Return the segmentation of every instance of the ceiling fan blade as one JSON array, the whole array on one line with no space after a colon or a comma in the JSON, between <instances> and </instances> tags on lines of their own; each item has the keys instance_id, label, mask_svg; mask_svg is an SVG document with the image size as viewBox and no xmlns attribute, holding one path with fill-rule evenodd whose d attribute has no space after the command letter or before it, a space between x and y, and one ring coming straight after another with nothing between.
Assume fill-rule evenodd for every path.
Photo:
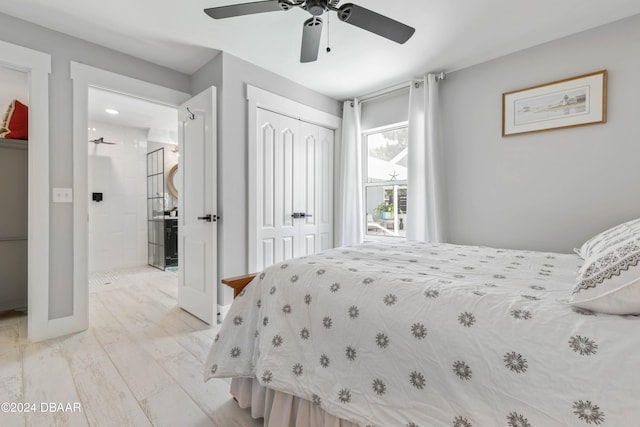
<instances>
[{"instance_id":1,"label":"ceiling fan blade","mask_svg":"<svg viewBox=\"0 0 640 427\"><path fill-rule=\"evenodd\" d=\"M313 17L304 22L303 29L300 62L305 63L312 62L317 60L323 24L322 19L315 17Z\"/></svg>"},{"instance_id":2,"label":"ceiling fan blade","mask_svg":"<svg viewBox=\"0 0 640 427\"><path fill-rule=\"evenodd\" d=\"M205 13L212 18L216 19L220 19L238 16L268 12L283 10L283 9L280 5L278 0L270 0L266 1L262 1L238 4L204 9Z\"/></svg>"},{"instance_id":3,"label":"ceiling fan blade","mask_svg":"<svg viewBox=\"0 0 640 427\"><path fill-rule=\"evenodd\" d=\"M353 25L371 32L401 44L405 43L415 32L414 28L365 8L351 3L346 3L339 8L337 12L338 18L342 21Z\"/></svg>"}]
</instances>

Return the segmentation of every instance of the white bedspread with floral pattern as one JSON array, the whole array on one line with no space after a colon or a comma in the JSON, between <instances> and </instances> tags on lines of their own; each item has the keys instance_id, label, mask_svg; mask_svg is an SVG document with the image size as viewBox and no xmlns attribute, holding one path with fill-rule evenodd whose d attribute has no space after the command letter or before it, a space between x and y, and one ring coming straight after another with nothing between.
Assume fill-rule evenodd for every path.
<instances>
[{"instance_id":1,"label":"white bedspread with floral pattern","mask_svg":"<svg viewBox=\"0 0 640 427\"><path fill-rule=\"evenodd\" d=\"M567 304L581 259L574 255L507 250L477 247L408 242L392 245L372 244L336 249L269 267L244 290L233 304L212 347L205 369L205 377L257 377L262 385L315 402L325 410L344 419L372 426L537 427L598 425L620 427L640 425L640 317L596 314L575 309Z\"/></svg>"}]
</instances>

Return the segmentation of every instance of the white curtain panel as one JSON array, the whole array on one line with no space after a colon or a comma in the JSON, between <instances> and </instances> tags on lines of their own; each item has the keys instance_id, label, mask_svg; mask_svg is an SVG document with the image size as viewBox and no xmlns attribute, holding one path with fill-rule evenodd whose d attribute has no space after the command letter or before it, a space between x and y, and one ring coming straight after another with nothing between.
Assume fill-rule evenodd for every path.
<instances>
[{"instance_id":1,"label":"white curtain panel","mask_svg":"<svg viewBox=\"0 0 640 427\"><path fill-rule=\"evenodd\" d=\"M429 74L421 81L412 82L410 89L408 163L407 204L407 239L414 240L440 243L446 241L445 231L446 223L443 170L442 143L439 118L438 82L435 75Z\"/></svg>"},{"instance_id":2,"label":"white curtain panel","mask_svg":"<svg viewBox=\"0 0 640 427\"><path fill-rule=\"evenodd\" d=\"M364 235L364 221L362 171L362 145L360 139L360 113L361 107L359 101L356 99L352 101L344 101L342 128L339 186L339 232L338 241L340 246L348 246L362 243Z\"/></svg>"}]
</instances>

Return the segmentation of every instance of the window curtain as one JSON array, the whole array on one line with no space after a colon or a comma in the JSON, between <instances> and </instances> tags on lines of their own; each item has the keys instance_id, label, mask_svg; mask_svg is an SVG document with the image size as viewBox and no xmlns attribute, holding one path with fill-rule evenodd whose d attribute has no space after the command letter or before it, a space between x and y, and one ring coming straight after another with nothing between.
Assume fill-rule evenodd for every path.
<instances>
[{"instance_id":1,"label":"window curtain","mask_svg":"<svg viewBox=\"0 0 640 427\"><path fill-rule=\"evenodd\" d=\"M438 76L429 73L422 81L413 81L410 88L409 111L408 172L407 191L407 239L438 243L446 241L445 229L446 221L443 172L442 139L440 133L438 87Z\"/></svg>"},{"instance_id":2,"label":"window curtain","mask_svg":"<svg viewBox=\"0 0 640 427\"><path fill-rule=\"evenodd\" d=\"M339 200L340 206L338 215L339 229L338 242L340 246L346 246L358 244L363 242L364 226L364 221L362 173L362 148L360 130L360 115L361 107L358 99L344 102L341 143Z\"/></svg>"}]
</instances>

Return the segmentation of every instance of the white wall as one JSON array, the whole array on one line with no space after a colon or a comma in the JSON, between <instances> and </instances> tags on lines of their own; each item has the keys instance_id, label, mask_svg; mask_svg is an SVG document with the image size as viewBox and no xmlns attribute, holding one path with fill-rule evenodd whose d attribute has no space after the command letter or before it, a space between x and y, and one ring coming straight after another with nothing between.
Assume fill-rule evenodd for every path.
<instances>
[{"instance_id":1,"label":"white wall","mask_svg":"<svg viewBox=\"0 0 640 427\"><path fill-rule=\"evenodd\" d=\"M218 87L218 214L222 218L218 226L218 234L219 278L230 277L247 273L247 226L248 193L247 166L248 153L246 84L250 84L288 98L341 117L340 104L335 100L233 56L223 52L192 76L192 93L196 94L212 85ZM223 305L230 304L234 295L230 288L220 286L218 292L218 304Z\"/></svg>"},{"instance_id":2,"label":"white wall","mask_svg":"<svg viewBox=\"0 0 640 427\"><path fill-rule=\"evenodd\" d=\"M0 66L0 120L1 120L7 108L12 101L16 99L26 105L29 105L28 98L28 86L27 73Z\"/></svg>"},{"instance_id":3,"label":"white wall","mask_svg":"<svg viewBox=\"0 0 640 427\"><path fill-rule=\"evenodd\" d=\"M117 143L113 145L88 143L89 160L88 165L88 188L90 193L97 192L103 193L103 202L89 201L89 272L96 272L120 269L147 264L147 207L146 174L147 132L143 129L118 126L99 122L91 122L89 126L97 131L90 131L90 139L101 137L106 141Z\"/></svg>"},{"instance_id":4,"label":"white wall","mask_svg":"<svg viewBox=\"0 0 640 427\"><path fill-rule=\"evenodd\" d=\"M595 233L615 224L640 216L640 148L637 125L640 114L640 15L516 53L482 64L449 74L440 87L443 107L443 126L449 206L449 234L454 243L568 252ZM601 70L608 69L608 122L604 124L501 138L501 95L505 92Z\"/></svg>"},{"instance_id":5,"label":"white wall","mask_svg":"<svg viewBox=\"0 0 640 427\"><path fill-rule=\"evenodd\" d=\"M72 188L72 171L73 146L72 117L72 82L70 78L70 61L75 61L180 91L189 92L190 77L186 75L98 45L94 44L0 13L0 40L33 49L50 54L52 58L52 68L49 87L50 122L50 187ZM73 300L73 204L57 203L50 203L50 212L49 319L56 319L71 315L74 311Z\"/></svg>"}]
</instances>

